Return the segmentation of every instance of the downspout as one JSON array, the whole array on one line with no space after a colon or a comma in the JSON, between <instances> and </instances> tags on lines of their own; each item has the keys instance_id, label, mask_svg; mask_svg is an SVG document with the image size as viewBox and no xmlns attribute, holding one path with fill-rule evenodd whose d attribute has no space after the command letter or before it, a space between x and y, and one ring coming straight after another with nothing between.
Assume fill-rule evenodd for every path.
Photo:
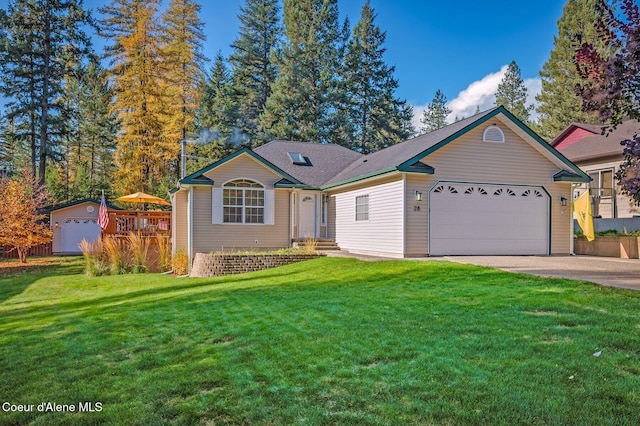
<instances>
[{"instance_id":1,"label":"downspout","mask_svg":"<svg viewBox=\"0 0 640 426\"><path fill-rule=\"evenodd\" d=\"M406 207L407 199L407 192L406 190L407 186L406 177L406 173L402 173L402 191L403 195L402 200L402 258L406 257L407 252L406 241L406 237L407 205Z\"/></svg>"},{"instance_id":2,"label":"downspout","mask_svg":"<svg viewBox=\"0 0 640 426\"><path fill-rule=\"evenodd\" d=\"M573 198L574 186L572 183L570 186L569 202L570 204L569 214L570 224L570 255L575 255L574 250L574 221Z\"/></svg>"},{"instance_id":3,"label":"downspout","mask_svg":"<svg viewBox=\"0 0 640 426\"><path fill-rule=\"evenodd\" d=\"M187 230L188 234L187 249L187 253L189 261L188 264L188 269L190 273L193 259L193 198L193 186L190 186L189 188L187 204L188 210L187 214L188 220L188 228Z\"/></svg>"}]
</instances>

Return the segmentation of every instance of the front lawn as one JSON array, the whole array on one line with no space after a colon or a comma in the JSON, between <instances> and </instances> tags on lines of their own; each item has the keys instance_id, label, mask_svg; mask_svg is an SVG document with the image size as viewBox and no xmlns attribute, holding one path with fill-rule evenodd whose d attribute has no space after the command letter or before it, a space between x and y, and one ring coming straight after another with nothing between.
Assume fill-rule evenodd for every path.
<instances>
[{"instance_id":1,"label":"front lawn","mask_svg":"<svg viewBox=\"0 0 640 426\"><path fill-rule=\"evenodd\" d=\"M0 278L0 424L186 424L505 424L637 425L640 419L640 293L557 279L546 279L445 262L395 261L363 262L352 259L323 258L270 270L222 278L190 279L154 274L85 278L79 258L58 266ZM33 408L33 412L17 412L18 404ZM37 411L56 408L47 402L58 404L63 412Z\"/></svg>"}]
</instances>

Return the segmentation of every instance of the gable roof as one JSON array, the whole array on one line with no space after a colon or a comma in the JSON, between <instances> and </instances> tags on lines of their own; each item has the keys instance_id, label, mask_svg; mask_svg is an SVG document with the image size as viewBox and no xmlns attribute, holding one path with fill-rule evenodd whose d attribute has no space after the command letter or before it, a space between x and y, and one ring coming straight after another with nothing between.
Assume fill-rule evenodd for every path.
<instances>
[{"instance_id":1,"label":"gable roof","mask_svg":"<svg viewBox=\"0 0 640 426\"><path fill-rule=\"evenodd\" d=\"M569 125L548 144L555 147L556 145L577 128L582 129L595 135L602 133L602 127L604 126L590 124L573 122Z\"/></svg>"},{"instance_id":2,"label":"gable roof","mask_svg":"<svg viewBox=\"0 0 640 426\"><path fill-rule=\"evenodd\" d=\"M425 173L433 173L434 169L428 166L428 155L436 151L470 131L500 114L504 115L512 122L523 131L528 134L542 151L547 151L560 164L568 169L576 181L591 181L587 175L564 156L548 144L502 106L498 106L437 130L389 147L371 154L355 162L333 178L322 188L325 189L395 171L403 171L407 172L418 171L417 165L422 164Z\"/></svg>"},{"instance_id":3,"label":"gable roof","mask_svg":"<svg viewBox=\"0 0 640 426\"><path fill-rule=\"evenodd\" d=\"M339 145L286 141L273 141L254 149L254 152L283 171L309 186L318 188L364 155ZM307 164L294 164L288 152L298 152L307 160Z\"/></svg>"},{"instance_id":4,"label":"gable roof","mask_svg":"<svg viewBox=\"0 0 640 426\"><path fill-rule=\"evenodd\" d=\"M93 198L85 198L83 199L69 202L62 204L56 205L47 208L43 210L47 212L52 212L58 210L71 207L85 203L91 203L95 204L99 206L100 205L100 201ZM115 210L123 210L120 208L112 205L106 202L106 206L110 209Z\"/></svg>"},{"instance_id":5,"label":"gable roof","mask_svg":"<svg viewBox=\"0 0 640 426\"><path fill-rule=\"evenodd\" d=\"M295 186L305 186L304 183L298 180L264 158L254 152L250 148L243 147L237 151L185 177L179 181L179 184L213 185L214 181L203 175L211 170L236 158L241 155L245 154L249 156L277 174ZM180 188L175 188L169 192L174 192Z\"/></svg>"},{"instance_id":6,"label":"gable roof","mask_svg":"<svg viewBox=\"0 0 640 426\"><path fill-rule=\"evenodd\" d=\"M602 130L609 126L596 126L600 129L597 134L585 137L562 149L561 153L572 161L581 161L603 157L623 155L623 148L620 143L622 140L630 139L636 134L640 133L640 122L633 120L629 120L624 122L608 134L601 134Z\"/></svg>"},{"instance_id":7,"label":"gable roof","mask_svg":"<svg viewBox=\"0 0 640 426\"><path fill-rule=\"evenodd\" d=\"M274 186L279 187L290 187L327 189L391 172L402 172L434 174L434 168L424 161L427 156L491 119L501 114L532 139L539 151L544 152L566 173L557 174L556 181L568 181L587 182L591 180L587 175L564 156L548 144L507 110L502 105L475 115L439 129L370 154L366 156L338 145L287 141L272 141L253 150L244 148L180 180L180 184L199 184L212 185L213 181L206 177L205 173L243 154L250 156L282 177ZM289 152L301 154L305 159L304 163L293 160Z\"/></svg>"}]
</instances>

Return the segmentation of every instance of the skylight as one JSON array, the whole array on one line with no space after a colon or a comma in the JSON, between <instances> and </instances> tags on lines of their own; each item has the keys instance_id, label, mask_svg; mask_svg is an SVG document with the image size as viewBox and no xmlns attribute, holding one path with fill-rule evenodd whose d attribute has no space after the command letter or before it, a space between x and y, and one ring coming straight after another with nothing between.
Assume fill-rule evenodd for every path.
<instances>
[{"instance_id":1,"label":"skylight","mask_svg":"<svg viewBox=\"0 0 640 426\"><path fill-rule=\"evenodd\" d=\"M297 152L288 152L288 154L291 160L294 165L307 165L309 164L307 160L301 153Z\"/></svg>"}]
</instances>

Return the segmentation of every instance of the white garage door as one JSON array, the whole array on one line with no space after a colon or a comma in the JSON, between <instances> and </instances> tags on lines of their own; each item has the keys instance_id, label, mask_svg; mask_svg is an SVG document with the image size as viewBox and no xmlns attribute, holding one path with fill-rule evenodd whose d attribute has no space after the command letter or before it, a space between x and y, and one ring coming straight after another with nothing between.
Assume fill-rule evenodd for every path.
<instances>
[{"instance_id":1,"label":"white garage door","mask_svg":"<svg viewBox=\"0 0 640 426\"><path fill-rule=\"evenodd\" d=\"M541 187L533 187L529 186L440 182L431 189L429 201L429 255L549 255L549 235L550 231L549 194Z\"/></svg>"},{"instance_id":2,"label":"white garage door","mask_svg":"<svg viewBox=\"0 0 640 426\"><path fill-rule=\"evenodd\" d=\"M88 242L92 242L100 238L101 231L96 219L90 218L68 218L63 221L61 232L61 251L64 253L80 253L81 251L79 247L80 242L85 238Z\"/></svg>"}]
</instances>

